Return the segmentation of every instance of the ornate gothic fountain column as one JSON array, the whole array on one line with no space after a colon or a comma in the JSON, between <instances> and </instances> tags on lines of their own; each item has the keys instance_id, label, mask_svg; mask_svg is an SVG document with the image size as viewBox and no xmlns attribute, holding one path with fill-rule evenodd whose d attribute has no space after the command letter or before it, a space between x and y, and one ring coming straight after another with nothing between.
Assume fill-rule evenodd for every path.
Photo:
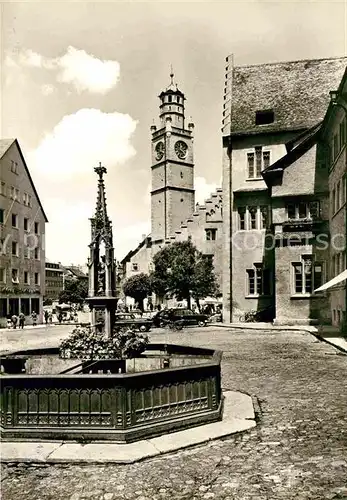
<instances>
[{"instance_id":1,"label":"ornate gothic fountain column","mask_svg":"<svg viewBox=\"0 0 347 500\"><path fill-rule=\"evenodd\" d=\"M88 260L89 272L89 284L87 301L91 309L91 323L95 326L97 322L98 312L102 312L105 322L105 332L111 337L114 321L114 317L117 304L115 267L113 241L112 230L112 225L108 217L107 212L105 189L103 175L108 172L101 164L93 170L98 174L98 188L96 209L94 217L90 219L91 223L91 233L90 256ZM105 256L100 255L100 246L103 242L105 246Z\"/></svg>"}]
</instances>

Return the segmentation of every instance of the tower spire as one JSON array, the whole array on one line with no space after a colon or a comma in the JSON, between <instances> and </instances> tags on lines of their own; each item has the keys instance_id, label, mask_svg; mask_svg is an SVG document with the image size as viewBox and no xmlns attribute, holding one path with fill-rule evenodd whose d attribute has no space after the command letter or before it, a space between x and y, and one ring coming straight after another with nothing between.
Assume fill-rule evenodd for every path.
<instances>
[{"instance_id":1,"label":"tower spire","mask_svg":"<svg viewBox=\"0 0 347 500\"><path fill-rule=\"evenodd\" d=\"M98 175L98 189L96 207L93 227L94 231L94 237L97 235L103 239L106 245L112 246L112 233L111 224L107 212L107 208L105 188L104 182L103 175L107 173L107 169L99 162L99 166L94 168L94 170Z\"/></svg>"},{"instance_id":2,"label":"tower spire","mask_svg":"<svg viewBox=\"0 0 347 500\"><path fill-rule=\"evenodd\" d=\"M168 90L177 91L178 89L177 84L175 84L174 79L174 73L172 64L170 64L170 83L166 90Z\"/></svg>"}]
</instances>

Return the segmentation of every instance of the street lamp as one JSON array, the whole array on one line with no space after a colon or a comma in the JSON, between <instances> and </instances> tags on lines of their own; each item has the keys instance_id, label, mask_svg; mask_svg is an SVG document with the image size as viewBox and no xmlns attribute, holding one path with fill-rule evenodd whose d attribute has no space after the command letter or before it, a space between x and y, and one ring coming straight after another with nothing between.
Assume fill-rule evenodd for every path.
<instances>
[{"instance_id":1,"label":"street lamp","mask_svg":"<svg viewBox=\"0 0 347 500\"><path fill-rule=\"evenodd\" d=\"M330 102L331 102L333 106L337 106L343 108L346 114L347 114L347 107L340 101L342 100L346 101L347 95L347 94L341 94L339 95L338 91L334 90L335 91L330 91Z\"/></svg>"}]
</instances>

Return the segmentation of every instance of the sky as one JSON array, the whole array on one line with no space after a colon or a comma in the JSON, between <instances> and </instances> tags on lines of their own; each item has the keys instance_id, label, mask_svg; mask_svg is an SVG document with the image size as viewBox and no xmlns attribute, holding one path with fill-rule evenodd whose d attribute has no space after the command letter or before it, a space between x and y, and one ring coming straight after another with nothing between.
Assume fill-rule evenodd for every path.
<instances>
[{"instance_id":1,"label":"sky","mask_svg":"<svg viewBox=\"0 0 347 500\"><path fill-rule=\"evenodd\" d=\"M279 61L343 56L347 54L347 3L343 1L254 1L233 2L63 2L3 2L0 7L2 32L1 43L1 137L18 139L49 221L46 227L46 260L82 264L87 261L90 238L90 224L88 218L93 216L97 190L95 168L101 161L108 171L105 177L108 211L113 224L113 233L116 258L120 260L140 242L142 235L150 233L150 192L151 174L150 125L159 121L159 94L170 83L169 72L172 64L178 86L186 95L186 118L191 116L195 125L194 138L196 201L203 202L221 183L222 161L222 141L221 126L226 57L233 53L235 65L257 64Z\"/></svg>"}]
</instances>

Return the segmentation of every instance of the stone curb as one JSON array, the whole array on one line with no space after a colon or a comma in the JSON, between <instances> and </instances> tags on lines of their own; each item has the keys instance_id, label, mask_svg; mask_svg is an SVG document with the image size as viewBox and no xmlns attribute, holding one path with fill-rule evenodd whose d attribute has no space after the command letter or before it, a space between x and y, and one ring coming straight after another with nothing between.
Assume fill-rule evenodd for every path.
<instances>
[{"instance_id":1,"label":"stone curb","mask_svg":"<svg viewBox=\"0 0 347 500\"><path fill-rule=\"evenodd\" d=\"M318 330L315 326L299 325L294 326L292 325L274 325L270 323L259 323L253 322L255 323L212 323L208 326L224 328L241 329L248 329L267 330L271 330L286 331L290 330L295 331L301 331L318 332Z\"/></svg>"},{"instance_id":2,"label":"stone curb","mask_svg":"<svg viewBox=\"0 0 347 500\"><path fill-rule=\"evenodd\" d=\"M253 330L251 329L274 331L301 331L306 332L312 335L319 340L327 343L344 353L347 353L347 341L342 337L325 337L319 333L319 329L313 326L305 326L301 325L293 326L282 326L263 323L252 323L248 324L232 323L228 324L224 323L215 323L210 326L216 327L234 329L246 329Z\"/></svg>"},{"instance_id":3,"label":"stone curb","mask_svg":"<svg viewBox=\"0 0 347 500\"><path fill-rule=\"evenodd\" d=\"M209 441L221 438L256 427L255 415L251 396L239 392L227 391L224 394L224 412L222 421L203 425L149 439L127 444L105 443L97 442L85 445L74 442L33 442L3 441L1 448L1 462L6 463L111 463L127 464L168 453L203 444Z\"/></svg>"}]
</instances>

